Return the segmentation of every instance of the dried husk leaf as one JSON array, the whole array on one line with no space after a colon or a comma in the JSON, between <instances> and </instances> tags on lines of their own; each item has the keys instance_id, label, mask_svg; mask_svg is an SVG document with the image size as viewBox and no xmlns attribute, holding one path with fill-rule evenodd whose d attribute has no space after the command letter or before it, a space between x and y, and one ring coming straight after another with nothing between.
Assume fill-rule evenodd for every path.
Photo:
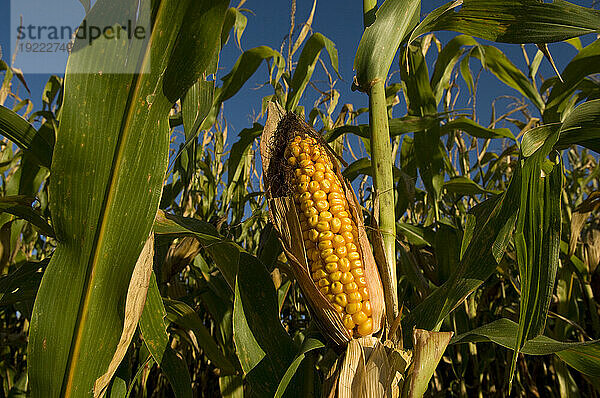
<instances>
[{"instance_id":1,"label":"dried husk leaf","mask_svg":"<svg viewBox=\"0 0 600 398\"><path fill-rule=\"evenodd\" d=\"M309 267L301 231L297 210L292 197L271 197L267 181L267 195L270 218L277 232L285 254L290 264L291 269L302 290L311 310L313 317L326 336L339 345L348 343L352 337L344 326L340 315L317 288L309 272ZM365 268L365 276L367 280L372 308L373 328L373 334L381 329L384 321L384 298L383 289L373 254L366 234L360 206L352 188L342 176L337 159L337 155L325 146L332 160L335 172L341 182L349 204L349 208L356 222L359 233L359 249ZM264 179L267 175L271 161L271 151L269 146L273 143L277 127L286 112L277 104L271 101L268 108L268 115L261 139L260 147Z\"/></svg>"}]
</instances>

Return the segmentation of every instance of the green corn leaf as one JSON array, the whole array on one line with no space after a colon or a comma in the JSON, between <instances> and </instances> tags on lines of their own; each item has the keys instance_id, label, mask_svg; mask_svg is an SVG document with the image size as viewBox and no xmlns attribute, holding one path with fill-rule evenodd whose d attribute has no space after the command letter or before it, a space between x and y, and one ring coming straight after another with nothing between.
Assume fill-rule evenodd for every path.
<instances>
[{"instance_id":1,"label":"green corn leaf","mask_svg":"<svg viewBox=\"0 0 600 398\"><path fill-rule=\"evenodd\" d=\"M21 302L28 302L32 304L34 300L45 269L48 266L49 258L40 262L28 262L19 266L9 274L0 278L0 306L9 305Z\"/></svg>"},{"instance_id":2,"label":"green corn leaf","mask_svg":"<svg viewBox=\"0 0 600 398\"><path fill-rule=\"evenodd\" d=\"M563 83L556 79L548 97L546 108L543 113L543 121L547 124L561 121L561 114L566 110L569 100L574 92L578 89L587 76L600 72L600 40L596 40L581 50L567 65L561 73Z\"/></svg>"},{"instance_id":3,"label":"green corn leaf","mask_svg":"<svg viewBox=\"0 0 600 398\"><path fill-rule=\"evenodd\" d=\"M246 51L239 57L231 71L227 75L222 78L223 85L219 95L219 101L222 102L230 98L238 92L245 83L256 71L262 62L273 58L273 65L271 71L272 76L272 69L276 66L278 70L273 81L274 83L278 82L285 68L285 61L279 52L266 46L261 46Z\"/></svg>"},{"instance_id":4,"label":"green corn leaf","mask_svg":"<svg viewBox=\"0 0 600 398\"><path fill-rule=\"evenodd\" d=\"M518 353L525 342L543 333L554 287L558 267L561 229L561 196L563 180L563 167L559 156L555 165L546 166L547 158L558 138L559 132L555 131L533 155L524 161L521 195L515 238L515 243L521 283L521 298L518 334L516 338L516 347L510 375L511 382Z\"/></svg>"},{"instance_id":5,"label":"green corn leaf","mask_svg":"<svg viewBox=\"0 0 600 398\"><path fill-rule=\"evenodd\" d=\"M227 1L165 1L153 3L155 19L147 42L136 40L127 47L127 38L98 38L90 46L86 40L76 42L67 64L60 128L51 167L50 209L58 244L42 280L35 303L29 337L28 370L32 396L81 396L91 392L96 379L104 373L112 357L123 327L123 307L133 268L151 229L158 207L169 151L169 112L172 106L204 72L217 45ZM149 25L151 3L143 1L138 12L138 2L98 0L86 18L87 24L101 26L128 19ZM125 70L134 65L148 73L109 73L105 71Z\"/></svg>"},{"instance_id":6,"label":"green corn leaf","mask_svg":"<svg viewBox=\"0 0 600 398\"><path fill-rule=\"evenodd\" d=\"M428 32L444 30L458 32L488 40L507 43L548 43L562 41L570 38L600 31L600 11L575 5L563 0L557 0L549 3L533 0L465 0L450 2L431 12L413 32L412 37L417 37Z\"/></svg>"},{"instance_id":7,"label":"green corn leaf","mask_svg":"<svg viewBox=\"0 0 600 398\"><path fill-rule=\"evenodd\" d=\"M504 83L510 87L518 91L533 102L538 109L543 110L545 105L539 93L536 89L533 84L500 50L492 46L482 45L476 48L480 51L472 51L471 56L480 60L483 66Z\"/></svg>"},{"instance_id":8,"label":"green corn leaf","mask_svg":"<svg viewBox=\"0 0 600 398\"><path fill-rule=\"evenodd\" d=\"M187 398L193 396L190 376L185 361L169 346L169 337L166 330L167 326L164 321L167 315L160 294L154 273L152 273L146 299L146 302L139 323L140 331L146 347L150 353L153 359L159 366L169 381L177 398Z\"/></svg>"},{"instance_id":9,"label":"green corn leaf","mask_svg":"<svg viewBox=\"0 0 600 398\"><path fill-rule=\"evenodd\" d=\"M487 139L502 138L508 138L514 141L517 140L508 128L487 128L480 125L468 118L464 117L460 117L451 121L450 121L440 127L440 134L446 134L453 130L460 130L474 137Z\"/></svg>"},{"instance_id":10,"label":"green corn leaf","mask_svg":"<svg viewBox=\"0 0 600 398\"><path fill-rule=\"evenodd\" d=\"M34 226L43 234L50 237L54 237L55 235L53 230L44 217L36 210L31 207L31 203L35 199L20 195L18 196L5 196L0 198L0 213L4 212L25 220L32 224Z\"/></svg>"},{"instance_id":11,"label":"green corn leaf","mask_svg":"<svg viewBox=\"0 0 600 398\"><path fill-rule=\"evenodd\" d=\"M554 354L570 366L581 372L594 377L600 377L600 340L581 342L560 342L543 335L539 335L533 339L527 341L521 349L521 352L528 355L549 355ZM508 319L502 318L468 332L455 337L449 344L458 344L470 342L492 342L509 349L514 349L514 337L518 332L518 324Z\"/></svg>"},{"instance_id":12,"label":"green corn leaf","mask_svg":"<svg viewBox=\"0 0 600 398\"><path fill-rule=\"evenodd\" d=\"M449 84L454 67L464 53L463 46L474 46L478 44L473 38L465 35L459 35L448 42L439 54L436 61L430 84L433 90L437 104L442 100L443 91L449 89Z\"/></svg>"},{"instance_id":13,"label":"green corn leaf","mask_svg":"<svg viewBox=\"0 0 600 398\"><path fill-rule=\"evenodd\" d=\"M314 33L305 44L298 60L298 63L294 71L290 85L290 94L285 108L289 111L295 109L299 102L300 98L304 92L307 85L311 78L320 54L324 47L328 52L331 64L335 71L339 76L338 69L338 54L334 44L331 40L319 33Z\"/></svg>"},{"instance_id":14,"label":"green corn leaf","mask_svg":"<svg viewBox=\"0 0 600 398\"><path fill-rule=\"evenodd\" d=\"M470 294L476 289L495 271L497 264L497 252L503 252L508 241L502 234L508 235L512 232L520 199L521 183L521 173L518 167L513 175L508 189L499 197L490 199L475 207L470 212L477 217L469 243L462 256L460 263L447 282L435 290L404 319L402 324L403 330L410 330L414 326L429 330L439 327L444 318L458 306ZM493 248L496 242L504 242L504 247L495 246L496 255Z\"/></svg>"},{"instance_id":15,"label":"green corn leaf","mask_svg":"<svg viewBox=\"0 0 600 398\"><path fill-rule=\"evenodd\" d=\"M307 353L313 350L325 347L325 345L319 340L312 338L306 338L302 345L300 351L294 360L290 365L286 371L277 388L274 398L281 398L285 392L289 384L293 377L296 373Z\"/></svg>"},{"instance_id":16,"label":"green corn leaf","mask_svg":"<svg viewBox=\"0 0 600 398\"><path fill-rule=\"evenodd\" d=\"M199 219L183 217L165 213L159 210L154 225L154 230L155 234L177 237L186 236L194 236L208 252L215 263L225 278L233 292L235 284L235 280L238 269L238 265L240 253L244 251L241 247L234 243L227 241L220 237L215 227Z\"/></svg>"},{"instance_id":17,"label":"green corn leaf","mask_svg":"<svg viewBox=\"0 0 600 398\"><path fill-rule=\"evenodd\" d=\"M207 357L212 361L215 366L220 369L222 375L232 374L235 372L235 368L225 356L198 315L193 309L183 302L175 300L163 299L167 315L167 319L172 322L185 329L192 331L196 337L199 346Z\"/></svg>"},{"instance_id":18,"label":"green corn leaf","mask_svg":"<svg viewBox=\"0 0 600 398\"><path fill-rule=\"evenodd\" d=\"M583 146L600 153L600 100L596 99L584 103L578 106L565 117L560 129L560 136L556 145L557 149L563 149L571 145L575 144Z\"/></svg>"},{"instance_id":19,"label":"green corn leaf","mask_svg":"<svg viewBox=\"0 0 600 398\"><path fill-rule=\"evenodd\" d=\"M386 0L376 12L374 23L366 28L360 42L354 61L354 68L356 72L356 83L361 91L369 91L375 80L385 80L400 45L408 32L418 23L421 4L419 0Z\"/></svg>"},{"instance_id":20,"label":"green corn leaf","mask_svg":"<svg viewBox=\"0 0 600 398\"><path fill-rule=\"evenodd\" d=\"M235 347L241 366L253 392L257 396L273 396L289 365L293 362L296 352L293 342L282 326L280 320L276 293L269 274L263 264L256 258L243 252L240 256L240 268L236 279L233 318L233 326Z\"/></svg>"},{"instance_id":21,"label":"green corn leaf","mask_svg":"<svg viewBox=\"0 0 600 398\"><path fill-rule=\"evenodd\" d=\"M30 152L39 163L43 166L50 168L52 157L53 145L54 147L53 137L49 137L39 132L29 123L19 115L13 111L0 105L0 133L13 142L23 150Z\"/></svg>"}]
</instances>

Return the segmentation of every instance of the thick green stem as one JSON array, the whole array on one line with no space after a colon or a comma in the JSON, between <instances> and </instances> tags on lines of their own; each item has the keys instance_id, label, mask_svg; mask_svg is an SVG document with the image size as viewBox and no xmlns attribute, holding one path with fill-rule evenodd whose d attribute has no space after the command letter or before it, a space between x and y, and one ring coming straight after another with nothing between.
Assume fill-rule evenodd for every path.
<instances>
[{"instance_id":1,"label":"thick green stem","mask_svg":"<svg viewBox=\"0 0 600 398\"><path fill-rule=\"evenodd\" d=\"M395 243L396 234L395 225L395 216L392 149L390 140L384 81L383 79L376 82L372 87L369 94L370 106L371 144L373 178L375 195L378 199L379 209L379 227L383 236L384 247L387 263L387 268L391 286L393 317L397 316L398 307L397 298L396 256Z\"/></svg>"}]
</instances>

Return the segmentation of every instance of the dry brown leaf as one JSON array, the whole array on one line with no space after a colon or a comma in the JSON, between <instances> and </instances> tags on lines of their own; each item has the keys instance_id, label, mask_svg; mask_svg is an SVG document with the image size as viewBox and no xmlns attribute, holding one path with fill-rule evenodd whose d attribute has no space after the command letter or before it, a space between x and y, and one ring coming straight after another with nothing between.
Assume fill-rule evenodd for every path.
<instances>
[{"instance_id":1,"label":"dry brown leaf","mask_svg":"<svg viewBox=\"0 0 600 398\"><path fill-rule=\"evenodd\" d=\"M135 332L145 304L147 292L152 271L153 258L154 254L154 238L152 233L145 244L137 261L132 275L127 294L125 306L125 315L123 331L113 357L105 374L98 378L94 385L94 398L103 396L113 376L124 357L127 351Z\"/></svg>"}]
</instances>

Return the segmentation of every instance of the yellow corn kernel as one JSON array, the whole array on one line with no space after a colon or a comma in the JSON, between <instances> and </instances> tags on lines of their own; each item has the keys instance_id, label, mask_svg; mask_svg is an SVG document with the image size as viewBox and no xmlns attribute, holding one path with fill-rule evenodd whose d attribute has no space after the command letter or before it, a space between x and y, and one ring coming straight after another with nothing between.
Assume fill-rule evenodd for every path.
<instances>
[{"instance_id":1,"label":"yellow corn kernel","mask_svg":"<svg viewBox=\"0 0 600 398\"><path fill-rule=\"evenodd\" d=\"M367 286L367 282L365 277L358 277L360 278L355 278L355 281L359 288L360 287L365 287Z\"/></svg>"},{"instance_id":2,"label":"yellow corn kernel","mask_svg":"<svg viewBox=\"0 0 600 398\"><path fill-rule=\"evenodd\" d=\"M341 234L344 238L347 243L349 242L353 242L354 238L354 234L353 236L352 232L342 232Z\"/></svg>"},{"instance_id":3,"label":"yellow corn kernel","mask_svg":"<svg viewBox=\"0 0 600 398\"><path fill-rule=\"evenodd\" d=\"M342 224L340 219L336 217L335 217L331 219L330 222L331 231L335 233L338 233L341 229Z\"/></svg>"},{"instance_id":4,"label":"yellow corn kernel","mask_svg":"<svg viewBox=\"0 0 600 398\"><path fill-rule=\"evenodd\" d=\"M326 297L327 298L329 302L333 302L335 299L335 295L331 294L327 294Z\"/></svg>"},{"instance_id":5,"label":"yellow corn kernel","mask_svg":"<svg viewBox=\"0 0 600 398\"><path fill-rule=\"evenodd\" d=\"M342 272L338 271L334 272L329 275L329 280L332 282L340 281L342 276Z\"/></svg>"},{"instance_id":6,"label":"yellow corn kernel","mask_svg":"<svg viewBox=\"0 0 600 398\"><path fill-rule=\"evenodd\" d=\"M330 249L332 248L328 249L321 250L320 254L319 252L321 258L325 259L334 253L334 249ZM331 261L325 261L326 263Z\"/></svg>"},{"instance_id":7,"label":"yellow corn kernel","mask_svg":"<svg viewBox=\"0 0 600 398\"><path fill-rule=\"evenodd\" d=\"M345 239L340 235L335 235L332 241L334 249L345 245Z\"/></svg>"},{"instance_id":8,"label":"yellow corn kernel","mask_svg":"<svg viewBox=\"0 0 600 398\"><path fill-rule=\"evenodd\" d=\"M327 196L324 191L319 190L313 193L312 192L312 197L313 197L315 201L324 200L328 199L327 198Z\"/></svg>"},{"instance_id":9,"label":"yellow corn kernel","mask_svg":"<svg viewBox=\"0 0 600 398\"><path fill-rule=\"evenodd\" d=\"M326 168L322 161L319 158L319 160L315 162L315 168L316 170L324 173L324 178L327 178L326 174L325 176L326 170Z\"/></svg>"},{"instance_id":10,"label":"yellow corn kernel","mask_svg":"<svg viewBox=\"0 0 600 398\"><path fill-rule=\"evenodd\" d=\"M348 296L348 301L351 302L361 302L363 299L361 295L358 291L350 293L346 296Z\"/></svg>"},{"instance_id":11,"label":"yellow corn kernel","mask_svg":"<svg viewBox=\"0 0 600 398\"><path fill-rule=\"evenodd\" d=\"M335 303L332 303L332 305L335 309L337 312L342 313L344 310L345 309L341 306Z\"/></svg>"},{"instance_id":12,"label":"yellow corn kernel","mask_svg":"<svg viewBox=\"0 0 600 398\"><path fill-rule=\"evenodd\" d=\"M326 263L325 267L325 271L329 274L331 274L338 271L338 264L334 262L330 263Z\"/></svg>"},{"instance_id":13,"label":"yellow corn kernel","mask_svg":"<svg viewBox=\"0 0 600 398\"><path fill-rule=\"evenodd\" d=\"M359 292L364 302L365 301L369 300L369 292L367 287L359 287L358 293Z\"/></svg>"},{"instance_id":14,"label":"yellow corn kernel","mask_svg":"<svg viewBox=\"0 0 600 398\"><path fill-rule=\"evenodd\" d=\"M346 328L346 329L351 330L355 327L355 324L350 314L345 314L342 319L343 323Z\"/></svg>"},{"instance_id":15,"label":"yellow corn kernel","mask_svg":"<svg viewBox=\"0 0 600 398\"><path fill-rule=\"evenodd\" d=\"M347 258L351 261L358 260L360 259L360 256L358 252L352 252L347 254Z\"/></svg>"},{"instance_id":16,"label":"yellow corn kernel","mask_svg":"<svg viewBox=\"0 0 600 398\"><path fill-rule=\"evenodd\" d=\"M340 259L338 262L338 269L343 272L348 272L350 269L350 263L348 259L346 258L340 258Z\"/></svg>"},{"instance_id":17,"label":"yellow corn kernel","mask_svg":"<svg viewBox=\"0 0 600 398\"><path fill-rule=\"evenodd\" d=\"M347 297L345 294L341 293L342 294L337 294L335 297L335 302L339 305L343 307L346 307L347 303L348 305Z\"/></svg>"},{"instance_id":18,"label":"yellow corn kernel","mask_svg":"<svg viewBox=\"0 0 600 398\"><path fill-rule=\"evenodd\" d=\"M321 250L332 249L333 247L332 241L330 240L326 240L318 243L318 249Z\"/></svg>"},{"instance_id":19,"label":"yellow corn kernel","mask_svg":"<svg viewBox=\"0 0 600 398\"><path fill-rule=\"evenodd\" d=\"M295 166L297 163L297 158L296 158L292 156L288 158L288 163L293 166Z\"/></svg>"},{"instance_id":20,"label":"yellow corn kernel","mask_svg":"<svg viewBox=\"0 0 600 398\"><path fill-rule=\"evenodd\" d=\"M324 174L322 171L316 170L312 178L313 182L321 183L324 179ZM315 168L316 169L317 169L316 165Z\"/></svg>"},{"instance_id":21,"label":"yellow corn kernel","mask_svg":"<svg viewBox=\"0 0 600 398\"><path fill-rule=\"evenodd\" d=\"M313 280L317 281L328 276L328 274L321 268L320 268L312 274L312 276Z\"/></svg>"},{"instance_id":22,"label":"yellow corn kernel","mask_svg":"<svg viewBox=\"0 0 600 398\"><path fill-rule=\"evenodd\" d=\"M309 230L308 235L309 240L313 242L318 242L319 232L314 229L310 229L312 230Z\"/></svg>"},{"instance_id":23,"label":"yellow corn kernel","mask_svg":"<svg viewBox=\"0 0 600 398\"><path fill-rule=\"evenodd\" d=\"M331 190L332 184L329 180L325 179L323 179L319 181L320 183L321 190L326 193L329 193ZM313 177L314 179L314 176Z\"/></svg>"},{"instance_id":24,"label":"yellow corn kernel","mask_svg":"<svg viewBox=\"0 0 600 398\"><path fill-rule=\"evenodd\" d=\"M333 232L329 231L323 231L325 232L320 232L318 238L319 241L328 240L332 240L334 236Z\"/></svg>"},{"instance_id":25,"label":"yellow corn kernel","mask_svg":"<svg viewBox=\"0 0 600 398\"><path fill-rule=\"evenodd\" d=\"M317 201L315 204L316 209L320 212L328 210L329 206L328 202L325 200L319 200L321 201Z\"/></svg>"},{"instance_id":26,"label":"yellow corn kernel","mask_svg":"<svg viewBox=\"0 0 600 398\"><path fill-rule=\"evenodd\" d=\"M328 221L332 220L333 216L329 211L322 211L319 215L319 220L326 221Z\"/></svg>"},{"instance_id":27,"label":"yellow corn kernel","mask_svg":"<svg viewBox=\"0 0 600 398\"><path fill-rule=\"evenodd\" d=\"M370 301L367 300L362 302L362 310L366 315L370 317L372 314L372 309Z\"/></svg>"},{"instance_id":28,"label":"yellow corn kernel","mask_svg":"<svg viewBox=\"0 0 600 398\"><path fill-rule=\"evenodd\" d=\"M308 218L308 225L312 228L316 228L318 223L319 223L317 214Z\"/></svg>"},{"instance_id":29,"label":"yellow corn kernel","mask_svg":"<svg viewBox=\"0 0 600 398\"><path fill-rule=\"evenodd\" d=\"M345 245L348 250L348 252L357 252L358 250L358 248L354 243L350 242Z\"/></svg>"},{"instance_id":30,"label":"yellow corn kernel","mask_svg":"<svg viewBox=\"0 0 600 398\"><path fill-rule=\"evenodd\" d=\"M341 205L333 205L332 207L331 205L330 212L337 216L339 219L339 213L344 211L344 207ZM341 222L341 219L340 220Z\"/></svg>"},{"instance_id":31,"label":"yellow corn kernel","mask_svg":"<svg viewBox=\"0 0 600 398\"><path fill-rule=\"evenodd\" d=\"M320 188L320 184L316 181L311 181L308 185L307 189L308 189L309 192L313 193L319 190Z\"/></svg>"},{"instance_id":32,"label":"yellow corn kernel","mask_svg":"<svg viewBox=\"0 0 600 398\"><path fill-rule=\"evenodd\" d=\"M347 313L352 315L361 311L362 307L362 303L360 302L349 302L345 307L345 309Z\"/></svg>"},{"instance_id":33,"label":"yellow corn kernel","mask_svg":"<svg viewBox=\"0 0 600 398\"><path fill-rule=\"evenodd\" d=\"M348 252L345 246L342 246L335 249L335 253L338 257L342 258L343 257L347 257L345 256L349 253Z\"/></svg>"},{"instance_id":34,"label":"yellow corn kernel","mask_svg":"<svg viewBox=\"0 0 600 398\"><path fill-rule=\"evenodd\" d=\"M361 260L360 259L356 260L350 261L350 266L352 269L357 268L361 268L363 265Z\"/></svg>"},{"instance_id":35,"label":"yellow corn kernel","mask_svg":"<svg viewBox=\"0 0 600 398\"><path fill-rule=\"evenodd\" d=\"M339 257L334 254L331 254L324 259L326 263L337 262L339 259Z\"/></svg>"},{"instance_id":36,"label":"yellow corn kernel","mask_svg":"<svg viewBox=\"0 0 600 398\"><path fill-rule=\"evenodd\" d=\"M361 268L355 268L351 270L352 275L356 278L364 277L364 270L361 266Z\"/></svg>"},{"instance_id":37,"label":"yellow corn kernel","mask_svg":"<svg viewBox=\"0 0 600 398\"><path fill-rule=\"evenodd\" d=\"M322 294L326 296L327 295L329 294L329 286L323 286L325 287L321 287L319 290Z\"/></svg>"},{"instance_id":38,"label":"yellow corn kernel","mask_svg":"<svg viewBox=\"0 0 600 398\"><path fill-rule=\"evenodd\" d=\"M331 284L330 283L327 279L328 278L323 278L318 281L318 286L321 287L327 286Z\"/></svg>"},{"instance_id":39,"label":"yellow corn kernel","mask_svg":"<svg viewBox=\"0 0 600 398\"><path fill-rule=\"evenodd\" d=\"M347 283L349 284L344 285L344 291L347 293L351 293L358 292L358 287L359 287L355 281L351 282Z\"/></svg>"},{"instance_id":40,"label":"yellow corn kernel","mask_svg":"<svg viewBox=\"0 0 600 398\"><path fill-rule=\"evenodd\" d=\"M343 286L341 282L337 281L332 284L331 285L330 291L335 294L338 294L343 292ZM323 279L321 280L325 280L327 279ZM329 285L329 282L328 283Z\"/></svg>"},{"instance_id":41,"label":"yellow corn kernel","mask_svg":"<svg viewBox=\"0 0 600 398\"><path fill-rule=\"evenodd\" d=\"M302 159L302 153L299 158L303 160L300 160L299 164L300 168L304 169L310 166L312 166L312 161L309 159L305 159L307 158ZM313 167L314 169L314 166Z\"/></svg>"},{"instance_id":42,"label":"yellow corn kernel","mask_svg":"<svg viewBox=\"0 0 600 398\"><path fill-rule=\"evenodd\" d=\"M340 281L345 285L353 281L354 279L353 275L349 272L343 272L341 277Z\"/></svg>"},{"instance_id":43,"label":"yellow corn kernel","mask_svg":"<svg viewBox=\"0 0 600 398\"><path fill-rule=\"evenodd\" d=\"M371 334L373 330L373 322L372 318L368 318L365 322L359 325L357 329L359 334L362 336L367 336Z\"/></svg>"},{"instance_id":44,"label":"yellow corn kernel","mask_svg":"<svg viewBox=\"0 0 600 398\"><path fill-rule=\"evenodd\" d=\"M364 312L359 310L359 311L353 314L353 321L357 324L359 325L367 321L368 317L367 316Z\"/></svg>"}]
</instances>

